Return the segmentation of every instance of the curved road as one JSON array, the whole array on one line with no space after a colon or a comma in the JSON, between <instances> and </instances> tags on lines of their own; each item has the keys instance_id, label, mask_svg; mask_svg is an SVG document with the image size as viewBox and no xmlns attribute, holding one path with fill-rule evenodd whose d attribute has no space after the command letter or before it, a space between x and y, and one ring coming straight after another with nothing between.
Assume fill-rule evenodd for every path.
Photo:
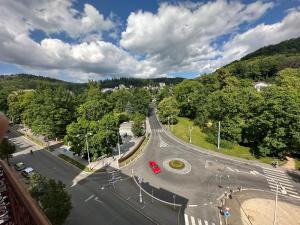
<instances>
[{"instance_id":1,"label":"curved road","mask_svg":"<svg viewBox=\"0 0 300 225\"><path fill-rule=\"evenodd\" d=\"M165 201L171 202L181 203L185 205L182 221L187 225L192 224L196 224L215 225L219 224L219 211L217 207L219 203L218 199L224 192L228 192L232 189L236 191L238 187L252 189L260 189L268 191L274 190L274 182L279 181L281 185L286 192L283 195L295 198L299 198L299 184L280 169L273 169L267 165L262 166L256 162L242 160L227 156L215 154L206 150L194 147L179 140L164 130L157 118L153 108L150 113L149 119L151 130L151 138L142 156L133 163L123 169L127 173L134 171L135 176L142 176L144 180L142 186L151 194L151 186L160 189L154 195ZM191 171L183 175L170 172L163 167L163 162L171 158L181 158L187 161L191 164ZM155 160L161 168L161 173L155 175L148 165L149 160Z\"/></svg>"}]
</instances>

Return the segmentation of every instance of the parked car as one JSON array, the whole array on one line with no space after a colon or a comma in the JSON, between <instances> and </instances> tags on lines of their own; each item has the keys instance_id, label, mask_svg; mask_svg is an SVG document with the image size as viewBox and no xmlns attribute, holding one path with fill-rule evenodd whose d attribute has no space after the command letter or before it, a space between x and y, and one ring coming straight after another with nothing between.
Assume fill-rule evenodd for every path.
<instances>
[{"instance_id":1,"label":"parked car","mask_svg":"<svg viewBox=\"0 0 300 225\"><path fill-rule=\"evenodd\" d=\"M14 166L17 171L20 171L25 169L26 167L26 166L23 162L19 162L14 165Z\"/></svg>"},{"instance_id":2,"label":"parked car","mask_svg":"<svg viewBox=\"0 0 300 225\"><path fill-rule=\"evenodd\" d=\"M162 171L161 170L160 168L155 161L151 160L149 161L149 165L152 170L155 174L157 174Z\"/></svg>"},{"instance_id":3,"label":"parked car","mask_svg":"<svg viewBox=\"0 0 300 225\"><path fill-rule=\"evenodd\" d=\"M29 178L32 173L34 172L33 168L29 167L28 167L22 171L22 175L27 178Z\"/></svg>"}]
</instances>

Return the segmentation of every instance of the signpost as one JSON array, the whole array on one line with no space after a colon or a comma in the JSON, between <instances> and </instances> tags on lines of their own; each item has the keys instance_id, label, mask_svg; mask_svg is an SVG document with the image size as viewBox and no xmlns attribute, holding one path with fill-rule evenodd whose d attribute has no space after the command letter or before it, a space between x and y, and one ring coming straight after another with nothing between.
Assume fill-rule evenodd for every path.
<instances>
[{"instance_id":1,"label":"signpost","mask_svg":"<svg viewBox=\"0 0 300 225\"><path fill-rule=\"evenodd\" d=\"M224 206L223 210L223 214L225 218L225 225L228 225L228 220L227 222L228 217L232 216L231 215L230 210L232 210L228 207L226 207Z\"/></svg>"}]
</instances>

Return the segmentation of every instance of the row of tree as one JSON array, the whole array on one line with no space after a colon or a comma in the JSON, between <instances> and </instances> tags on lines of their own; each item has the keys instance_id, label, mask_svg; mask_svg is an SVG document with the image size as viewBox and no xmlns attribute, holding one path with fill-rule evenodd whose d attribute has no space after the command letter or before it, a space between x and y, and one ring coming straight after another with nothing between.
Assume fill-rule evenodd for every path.
<instances>
[{"instance_id":1,"label":"row of tree","mask_svg":"<svg viewBox=\"0 0 300 225\"><path fill-rule=\"evenodd\" d=\"M11 120L15 123L23 123L35 133L51 138L64 138L66 142L72 146L72 150L79 154L85 154L87 140L89 144L89 149L94 159L104 154L110 154L112 150L121 139L118 135L119 126L122 121L134 120L133 132L137 136L143 135L143 121L148 112L148 108L151 100L151 95L149 91L143 88L125 89L118 90L111 93L102 93L99 83L95 82L90 82L87 89L84 92L77 94L69 90L62 86L55 87L51 86L42 86L36 90L16 91L9 94L7 99L8 107L7 112Z\"/></svg>"},{"instance_id":2,"label":"row of tree","mask_svg":"<svg viewBox=\"0 0 300 225\"><path fill-rule=\"evenodd\" d=\"M270 86L264 88L260 91L256 90L252 80L244 79L240 79L232 75L228 70L223 68L212 74L203 76L196 80L187 80L177 85L171 90L163 90L158 96L160 99L163 94L164 97L159 104L159 112L162 122L167 123L169 117L183 116L194 120L195 124L199 126L210 135L216 137L217 127L218 121L221 121L222 130L221 134L221 138L230 142L252 147L252 151L258 156L277 156L281 157L293 152L300 151L300 69L296 69L288 68L280 71Z\"/></svg>"}]
</instances>

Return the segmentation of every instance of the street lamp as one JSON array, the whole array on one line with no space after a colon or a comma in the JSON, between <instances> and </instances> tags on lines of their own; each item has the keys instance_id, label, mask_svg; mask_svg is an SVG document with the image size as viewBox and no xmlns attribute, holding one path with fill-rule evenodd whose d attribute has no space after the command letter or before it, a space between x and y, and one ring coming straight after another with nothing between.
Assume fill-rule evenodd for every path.
<instances>
[{"instance_id":1,"label":"street lamp","mask_svg":"<svg viewBox=\"0 0 300 225\"><path fill-rule=\"evenodd\" d=\"M138 181L140 185L140 189L139 198L140 203L142 203L142 198L141 185L143 181L143 178L142 177L138 177Z\"/></svg>"},{"instance_id":2,"label":"street lamp","mask_svg":"<svg viewBox=\"0 0 300 225\"><path fill-rule=\"evenodd\" d=\"M86 133L85 135L86 143L86 147L88 158L88 163L90 166L90 156L88 144L88 136L91 136L93 134L91 133ZM77 137L81 136L79 135L79 134L75 136Z\"/></svg>"}]
</instances>

